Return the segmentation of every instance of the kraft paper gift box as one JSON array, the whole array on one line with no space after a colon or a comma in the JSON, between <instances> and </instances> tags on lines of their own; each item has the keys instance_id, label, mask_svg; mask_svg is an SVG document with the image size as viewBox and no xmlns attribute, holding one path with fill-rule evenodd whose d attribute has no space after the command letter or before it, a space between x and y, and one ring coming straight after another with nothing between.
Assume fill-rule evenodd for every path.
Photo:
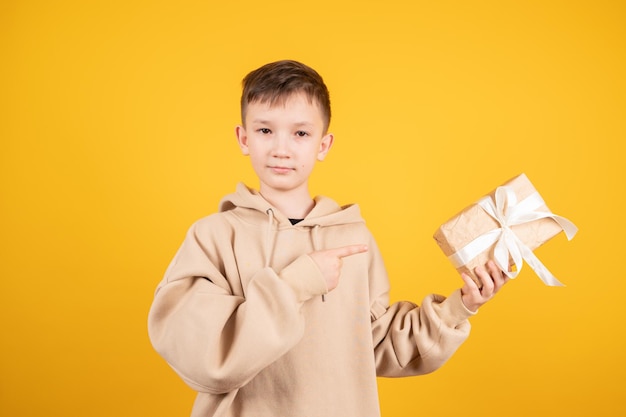
<instances>
[{"instance_id":1,"label":"kraft paper gift box","mask_svg":"<svg viewBox=\"0 0 626 417\"><path fill-rule=\"evenodd\" d=\"M494 259L500 268L513 278L518 274L525 259L529 265L547 285L563 285L549 272L532 251L562 231L566 233L568 240L575 235L577 228L569 220L551 213L543 200L524 173L505 183L475 203L466 208L446 222L435 232L434 238L442 250L459 272L467 272L480 287L480 282L474 273L474 268L485 263L490 259Z\"/></svg>"}]
</instances>

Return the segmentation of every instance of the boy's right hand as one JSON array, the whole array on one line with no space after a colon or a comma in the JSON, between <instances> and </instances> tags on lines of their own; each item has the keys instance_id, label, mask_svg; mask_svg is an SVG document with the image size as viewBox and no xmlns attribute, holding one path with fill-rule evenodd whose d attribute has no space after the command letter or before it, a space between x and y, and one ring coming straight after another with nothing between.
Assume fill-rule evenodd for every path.
<instances>
[{"instance_id":1,"label":"boy's right hand","mask_svg":"<svg viewBox=\"0 0 626 417\"><path fill-rule=\"evenodd\" d=\"M309 254L320 270L326 282L328 292L337 287L341 272L342 262L342 258L361 253L366 252L368 249L367 245L361 244L356 245L351 245L332 249L317 251Z\"/></svg>"}]
</instances>

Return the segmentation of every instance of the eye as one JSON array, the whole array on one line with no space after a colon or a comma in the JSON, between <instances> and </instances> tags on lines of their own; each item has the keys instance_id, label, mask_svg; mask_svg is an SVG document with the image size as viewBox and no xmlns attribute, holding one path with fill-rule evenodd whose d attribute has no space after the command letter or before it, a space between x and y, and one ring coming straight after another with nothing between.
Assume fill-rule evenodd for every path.
<instances>
[{"instance_id":1,"label":"eye","mask_svg":"<svg viewBox=\"0 0 626 417\"><path fill-rule=\"evenodd\" d=\"M305 137L309 135L307 132L303 131L297 131L296 134L296 136L301 137Z\"/></svg>"},{"instance_id":2,"label":"eye","mask_svg":"<svg viewBox=\"0 0 626 417\"><path fill-rule=\"evenodd\" d=\"M256 130L260 133L264 135L270 134L271 132L272 131L268 128L259 128L261 129Z\"/></svg>"}]
</instances>

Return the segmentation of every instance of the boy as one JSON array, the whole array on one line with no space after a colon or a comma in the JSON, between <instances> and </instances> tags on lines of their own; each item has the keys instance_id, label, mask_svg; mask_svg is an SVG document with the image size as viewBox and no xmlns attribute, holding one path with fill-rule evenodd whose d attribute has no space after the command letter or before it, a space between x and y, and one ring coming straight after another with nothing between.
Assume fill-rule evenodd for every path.
<instances>
[{"instance_id":1,"label":"boy","mask_svg":"<svg viewBox=\"0 0 626 417\"><path fill-rule=\"evenodd\" d=\"M236 127L236 136L243 154L249 156L260 183L258 192L239 183L237 191L221 200L220 212L195 222L157 289L149 317L149 335L154 346L186 383L198 392L191 416L371 417L380 415L375 376L406 376L428 373L440 367L469 335L468 318L508 281L492 262L476 271L483 285L480 290L468 276L462 276L464 286L447 297L428 295L420 307L406 301L389 305L389 283L379 251L355 205L341 207L327 197L310 197L307 181L316 161L324 160L334 141L328 130L331 115L328 91L321 77L312 69L295 61L281 61L265 65L245 76L241 101L242 124Z\"/></svg>"}]
</instances>

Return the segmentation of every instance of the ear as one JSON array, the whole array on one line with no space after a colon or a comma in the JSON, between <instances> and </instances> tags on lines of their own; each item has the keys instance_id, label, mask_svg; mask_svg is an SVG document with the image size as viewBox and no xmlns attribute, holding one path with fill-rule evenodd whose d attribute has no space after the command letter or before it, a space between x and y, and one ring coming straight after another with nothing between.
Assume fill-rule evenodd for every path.
<instances>
[{"instance_id":1,"label":"ear","mask_svg":"<svg viewBox=\"0 0 626 417\"><path fill-rule=\"evenodd\" d=\"M248 140L246 131L244 127L240 125L237 125L235 129L235 133L237 138L238 143L242 152L246 156L250 154L248 146Z\"/></svg>"},{"instance_id":2,"label":"ear","mask_svg":"<svg viewBox=\"0 0 626 417\"><path fill-rule=\"evenodd\" d=\"M334 137L332 133L328 133L322 138L319 149L317 157L318 162L319 161L323 161L325 158L331 147L333 143Z\"/></svg>"}]
</instances>

